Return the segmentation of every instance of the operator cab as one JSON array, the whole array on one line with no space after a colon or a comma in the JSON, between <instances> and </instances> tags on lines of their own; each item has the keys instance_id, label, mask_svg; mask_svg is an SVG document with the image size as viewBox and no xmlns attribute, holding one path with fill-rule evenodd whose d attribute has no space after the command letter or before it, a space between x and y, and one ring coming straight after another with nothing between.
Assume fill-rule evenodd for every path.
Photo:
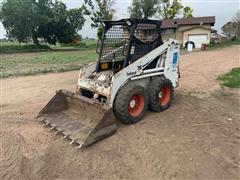
<instances>
[{"instance_id":1,"label":"operator cab","mask_svg":"<svg viewBox=\"0 0 240 180\"><path fill-rule=\"evenodd\" d=\"M160 31L161 21L154 20L138 19L124 19L117 21L104 21L104 31L102 37L99 41L97 48L97 53L99 53L99 57L97 65L97 72L106 71L112 70L114 74L115 73L126 67L133 62L142 57L156 48L163 44Z\"/></svg>"}]
</instances>

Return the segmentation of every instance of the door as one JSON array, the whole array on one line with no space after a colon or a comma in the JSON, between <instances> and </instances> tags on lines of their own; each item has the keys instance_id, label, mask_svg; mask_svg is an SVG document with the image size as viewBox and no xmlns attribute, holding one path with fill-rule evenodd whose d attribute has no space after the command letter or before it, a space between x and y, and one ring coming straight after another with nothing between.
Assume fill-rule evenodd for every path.
<instances>
[{"instance_id":1,"label":"door","mask_svg":"<svg viewBox=\"0 0 240 180\"><path fill-rule=\"evenodd\" d=\"M201 48L202 43L203 44L207 44L207 39L208 35L204 34L200 35L189 35L189 41L193 41L195 45L195 48Z\"/></svg>"}]
</instances>

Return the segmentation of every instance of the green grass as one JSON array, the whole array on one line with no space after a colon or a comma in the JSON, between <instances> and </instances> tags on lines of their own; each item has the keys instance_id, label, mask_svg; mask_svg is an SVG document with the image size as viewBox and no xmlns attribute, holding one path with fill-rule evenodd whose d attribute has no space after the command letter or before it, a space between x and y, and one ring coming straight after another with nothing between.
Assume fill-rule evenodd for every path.
<instances>
[{"instance_id":1,"label":"green grass","mask_svg":"<svg viewBox=\"0 0 240 180\"><path fill-rule=\"evenodd\" d=\"M46 52L24 53L18 53L0 54L0 59L1 63L0 67L1 73L1 78L6 78L12 76L17 76L32 75L41 73L54 72L61 72L73 70L79 70L83 66L88 63L97 59L97 55L93 49L86 49L84 50L74 51L52 52L50 51Z\"/></svg>"},{"instance_id":2,"label":"green grass","mask_svg":"<svg viewBox=\"0 0 240 180\"><path fill-rule=\"evenodd\" d=\"M18 52L33 52L46 51L50 50L50 47L47 45L40 45L36 46L38 45L28 44L20 44L12 43L12 44L9 42L0 42L0 53Z\"/></svg>"},{"instance_id":3,"label":"green grass","mask_svg":"<svg viewBox=\"0 0 240 180\"><path fill-rule=\"evenodd\" d=\"M96 49L97 41L98 40L84 39L79 43L74 45L68 44L61 44L57 43L56 45L50 45L51 49L77 49L77 50L80 49Z\"/></svg>"},{"instance_id":4,"label":"green grass","mask_svg":"<svg viewBox=\"0 0 240 180\"><path fill-rule=\"evenodd\" d=\"M226 41L222 41L218 44L216 44L212 43L214 44L209 44L208 47L209 51L210 50L218 48L222 48L227 47L233 45L240 45L240 40L234 40L236 41L228 40L224 40Z\"/></svg>"},{"instance_id":5,"label":"green grass","mask_svg":"<svg viewBox=\"0 0 240 180\"><path fill-rule=\"evenodd\" d=\"M219 80L221 85L226 86L232 88L240 88L240 68L233 68L230 72L219 76L217 79Z\"/></svg>"},{"instance_id":6,"label":"green grass","mask_svg":"<svg viewBox=\"0 0 240 180\"><path fill-rule=\"evenodd\" d=\"M0 42L0 53L7 53L26 52L38 52L47 51L66 50L70 50L89 49L96 49L97 40L84 39L79 43L74 45L66 44L61 44L57 43L56 45L50 45L46 43L42 43L42 44L37 46L33 44L21 43L21 44L15 41L12 42L8 41Z\"/></svg>"}]
</instances>

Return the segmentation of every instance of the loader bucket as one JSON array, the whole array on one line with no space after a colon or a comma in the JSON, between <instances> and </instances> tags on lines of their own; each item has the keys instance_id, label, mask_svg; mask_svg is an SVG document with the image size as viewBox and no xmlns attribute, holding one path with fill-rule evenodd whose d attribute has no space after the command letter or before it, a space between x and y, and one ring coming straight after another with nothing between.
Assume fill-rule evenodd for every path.
<instances>
[{"instance_id":1,"label":"loader bucket","mask_svg":"<svg viewBox=\"0 0 240 180\"><path fill-rule=\"evenodd\" d=\"M71 140L70 144L76 144L79 148L88 146L94 143L110 136L114 134L116 130L116 126L115 119L112 112L112 108L109 106L103 106L90 99L68 91L64 90L56 91L56 94L49 102L40 112L36 119L37 121L44 122L46 126L51 127L51 130L54 130L64 135L64 138Z\"/></svg>"}]
</instances>

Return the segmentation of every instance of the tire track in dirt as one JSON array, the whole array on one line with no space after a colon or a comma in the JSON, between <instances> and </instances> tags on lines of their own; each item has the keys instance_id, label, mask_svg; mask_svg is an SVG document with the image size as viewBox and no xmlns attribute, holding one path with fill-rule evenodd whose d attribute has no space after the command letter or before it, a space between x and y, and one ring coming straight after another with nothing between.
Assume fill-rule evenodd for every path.
<instances>
[{"instance_id":1,"label":"tire track in dirt","mask_svg":"<svg viewBox=\"0 0 240 180\"><path fill-rule=\"evenodd\" d=\"M132 177L133 177L137 176L133 170L138 168L135 168L138 164L134 155L135 151L131 151L131 150L127 145L126 147L126 143L124 140L119 134L118 131L114 136L110 137L102 142L101 144L99 143L88 148L90 149L84 149L84 153L85 158L90 156L89 162L85 162L88 167L88 171L91 171L87 177L87 178L94 179L120 179L124 177L126 173Z\"/></svg>"},{"instance_id":2,"label":"tire track in dirt","mask_svg":"<svg viewBox=\"0 0 240 180\"><path fill-rule=\"evenodd\" d=\"M157 178L161 172L162 166L160 159L153 154L151 147L151 142L147 140L142 128L138 126L136 128L136 125L132 125L132 126L128 128L132 128L129 131L130 134L125 135L120 132L119 133L121 137L125 142L131 150L132 152L137 153L137 154L140 159L142 163L139 163L140 167L137 167L141 169L143 174L140 175L139 178L144 178L142 177L149 178ZM131 136L132 137L130 141L127 137L127 136Z\"/></svg>"},{"instance_id":3,"label":"tire track in dirt","mask_svg":"<svg viewBox=\"0 0 240 180\"><path fill-rule=\"evenodd\" d=\"M17 134L13 132L1 132L1 144L2 142L1 153L2 158L1 161L1 168L0 175L1 179L18 179L19 177L19 169L21 162L21 148L22 138Z\"/></svg>"},{"instance_id":4,"label":"tire track in dirt","mask_svg":"<svg viewBox=\"0 0 240 180\"><path fill-rule=\"evenodd\" d=\"M106 163L105 158L110 158L106 156L105 153L100 153L100 155L94 158L99 158L97 159L98 163L101 162L105 162L101 165L103 165L106 170L107 168L107 171L105 171L105 177L103 178L112 179L119 179L118 175L115 173L115 169L116 167L114 161L109 159L108 163ZM108 141L109 145L110 144L108 149L114 150L117 153L121 152L120 151L119 144L120 143L120 139L118 137L114 137L116 141L112 142ZM95 166L94 169L98 169L98 166ZM113 142L119 142L117 145ZM107 174L109 175L106 175Z\"/></svg>"},{"instance_id":5,"label":"tire track in dirt","mask_svg":"<svg viewBox=\"0 0 240 180\"><path fill-rule=\"evenodd\" d=\"M27 167L25 166L27 161L37 155L41 155L44 150L48 146L49 142L53 139L46 129L36 122L34 122L34 118L36 115L36 113L7 112L6 112L1 114L2 127L0 132L1 136L1 141L2 145L1 150L1 158L2 156L1 165L1 170L0 175L1 179L34 179L35 177L34 171L29 171L29 169L33 169L32 167L33 165ZM38 173L44 176L44 171ZM45 179L45 177L40 177L41 179ZM37 163L37 164L41 164L41 161ZM34 159L33 162L37 162ZM27 170L27 173L24 172Z\"/></svg>"},{"instance_id":6,"label":"tire track in dirt","mask_svg":"<svg viewBox=\"0 0 240 180\"><path fill-rule=\"evenodd\" d=\"M147 114L146 116L148 120L144 120L135 125L129 126L130 130L127 131L127 134L121 134L122 138L126 138L127 143L134 151L138 153L141 158L142 162L142 166L144 166L143 172L145 173L146 178L150 178L157 179L161 178L164 179L169 179L173 178L179 174L177 174L180 168L178 165L174 165L179 161L173 153L175 149L172 149L171 145L174 141L175 137L173 136L169 137L165 131L165 129L172 129L174 132L174 124L182 124L179 122L175 122L174 119L175 114L176 106L179 102L171 108L170 112L162 112L159 114L155 113ZM182 105L188 104L188 106L192 106L192 103L188 102L180 103ZM164 154L172 156L171 158L165 158ZM128 136L132 137L130 141L125 137L129 137ZM184 119L181 116L177 118ZM174 146L174 148L180 148L175 146ZM163 152L157 152L161 150ZM174 133L169 133L174 135Z\"/></svg>"},{"instance_id":7,"label":"tire track in dirt","mask_svg":"<svg viewBox=\"0 0 240 180\"><path fill-rule=\"evenodd\" d=\"M26 158L23 159L21 167L21 172L24 179L46 179L44 180L51 179L55 179L57 178L57 174L61 172L59 170L58 168L61 163L61 159L57 158L57 157L60 153L60 149L54 148L54 151L50 151L48 150L52 148L49 148L45 151L44 151L43 155L39 155L34 157L30 159ZM54 152L54 156L53 154ZM53 161L54 159L54 163Z\"/></svg>"}]
</instances>

